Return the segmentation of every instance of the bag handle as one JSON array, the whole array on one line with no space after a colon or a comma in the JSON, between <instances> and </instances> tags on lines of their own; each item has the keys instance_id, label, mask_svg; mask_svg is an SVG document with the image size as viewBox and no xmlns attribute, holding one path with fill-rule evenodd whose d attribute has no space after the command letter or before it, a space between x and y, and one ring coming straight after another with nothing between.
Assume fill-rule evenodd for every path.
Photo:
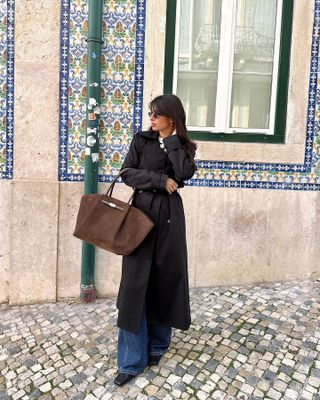
<instances>
[{"instance_id":1,"label":"bag handle","mask_svg":"<svg viewBox=\"0 0 320 400\"><path fill-rule=\"evenodd\" d=\"M121 170L120 171L116 177L115 177L107 191L106 195L112 197L113 190L116 183L119 177L126 171L132 169L130 168L125 168ZM134 191L130 198L129 199L127 203L130 204L132 200L135 193L135 188Z\"/></svg>"}]
</instances>

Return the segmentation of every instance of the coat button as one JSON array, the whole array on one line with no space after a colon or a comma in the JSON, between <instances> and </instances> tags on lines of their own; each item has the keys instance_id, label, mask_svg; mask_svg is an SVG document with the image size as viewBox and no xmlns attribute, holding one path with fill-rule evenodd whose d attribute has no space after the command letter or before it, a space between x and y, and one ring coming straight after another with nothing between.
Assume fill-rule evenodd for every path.
<instances>
[{"instance_id":1,"label":"coat button","mask_svg":"<svg viewBox=\"0 0 320 400\"><path fill-rule=\"evenodd\" d=\"M144 191L140 190L137 192L141 194L141 193Z\"/></svg>"},{"instance_id":2,"label":"coat button","mask_svg":"<svg viewBox=\"0 0 320 400\"><path fill-rule=\"evenodd\" d=\"M154 190L153 188L153 192L156 192L155 188Z\"/></svg>"}]
</instances>

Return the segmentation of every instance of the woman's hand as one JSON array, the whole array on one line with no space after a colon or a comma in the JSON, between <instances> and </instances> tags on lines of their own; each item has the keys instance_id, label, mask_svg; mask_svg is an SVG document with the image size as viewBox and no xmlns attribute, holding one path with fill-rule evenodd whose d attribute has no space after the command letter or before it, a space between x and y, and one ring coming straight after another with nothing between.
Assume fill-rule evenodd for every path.
<instances>
[{"instance_id":1,"label":"woman's hand","mask_svg":"<svg viewBox=\"0 0 320 400\"><path fill-rule=\"evenodd\" d=\"M169 178L168 177L166 184L166 189L169 194L171 194L175 191L177 190L178 186L178 185L173 179Z\"/></svg>"}]
</instances>

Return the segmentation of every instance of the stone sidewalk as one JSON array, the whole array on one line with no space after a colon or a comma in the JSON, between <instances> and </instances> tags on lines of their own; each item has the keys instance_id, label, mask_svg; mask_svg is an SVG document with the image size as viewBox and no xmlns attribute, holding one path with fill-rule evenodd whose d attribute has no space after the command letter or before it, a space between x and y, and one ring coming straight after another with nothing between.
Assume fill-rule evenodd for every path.
<instances>
[{"instance_id":1,"label":"stone sidewalk","mask_svg":"<svg viewBox=\"0 0 320 400\"><path fill-rule=\"evenodd\" d=\"M126 386L118 388L113 383L116 366L117 330L115 326L117 313L114 299L99 299L93 304L84 304L76 301L16 307L0 306L0 399L89 399L136 399L140 400L155 399L283 399L292 400L297 399L316 400L320 398L320 281L305 280L297 282L222 288L221 287L193 289L191 293L193 324L187 332L174 331L171 347L158 366L149 368Z\"/></svg>"}]
</instances>

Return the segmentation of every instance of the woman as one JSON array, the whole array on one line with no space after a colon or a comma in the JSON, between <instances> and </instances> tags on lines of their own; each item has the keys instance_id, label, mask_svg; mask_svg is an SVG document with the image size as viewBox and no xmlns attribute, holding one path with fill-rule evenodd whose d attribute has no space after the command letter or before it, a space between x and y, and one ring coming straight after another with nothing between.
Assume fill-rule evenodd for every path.
<instances>
[{"instance_id":1,"label":"woman","mask_svg":"<svg viewBox=\"0 0 320 400\"><path fill-rule=\"evenodd\" d=\"M133 138L122 168L131 168L123 173L122 178L126 184L136 189L132 204L147 214L156 225L133 253L123 257L121 281L117 300L119 336L118 341L118 373L115 379L117 385L123 385L145 369L146 365L157 365L161 357L169 347L172 327L185 330L189 328L190 317L185 220L182 201L177 189L184 186L184 181L192 177L196 169L194 161L196 146L187 136L185 111L179 98L174 95L164 95L156 97L151 103L149 115L151 124L150 131L137 133Z\"/></svg>"}]
</instances>

